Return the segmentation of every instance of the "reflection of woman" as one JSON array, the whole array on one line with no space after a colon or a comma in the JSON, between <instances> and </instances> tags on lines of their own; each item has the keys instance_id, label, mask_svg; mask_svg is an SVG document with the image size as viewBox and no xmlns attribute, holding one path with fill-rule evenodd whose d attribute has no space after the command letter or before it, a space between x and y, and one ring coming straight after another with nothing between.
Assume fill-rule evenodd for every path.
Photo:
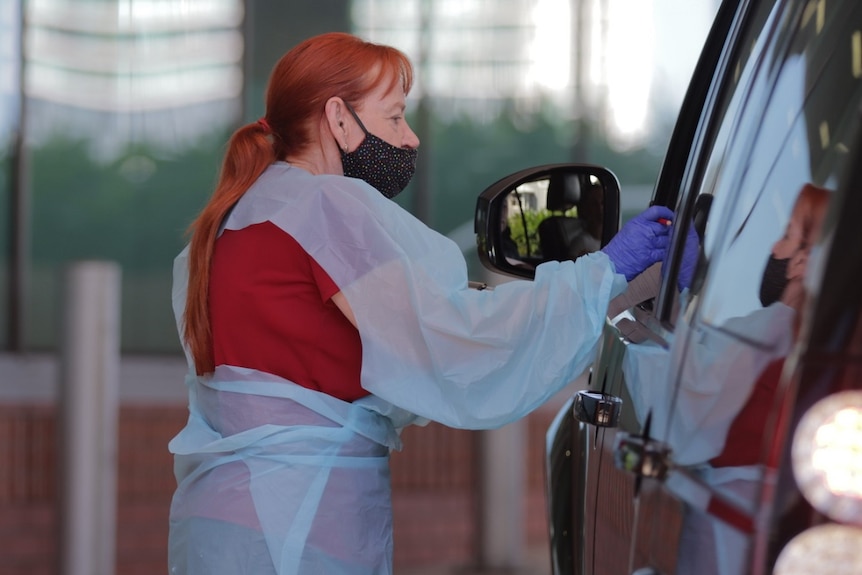
<instances>
[{"instance_id":1,"label":"reflection of woman","mask_svg":"<svg viewBox=\"0 0 862 575\"><path fill-rule=\"evenodd\" d=\"M761 302L766 307L781 305L789 307L793 312L793 340L798 333L802 309L806 295L803 282L812 245L819 235L830 196L830 191L807 183L798 195L784 234L773 246L764 270L760 291ZM762 457L760 441L774 397L784 361L783 355L771 362L760 375L746 403L730 426L722 453L710 461L714 467L738 466L760 463Z\"/></svg>"},{"instance_id":2,"label":"reflection of woman","mask_svg":"<svg viewBox=\"0 0 862 575\"><path fill-rule=\"evenodd\" d=\"M758 339L773 344L769 351L735 343L725 349L713 351L713 363L726 362L735 366L732 377L723 369L725 379L717 383L719 398L712 414L716 419L710 430L719 432L701 442L706 451L723 444L721 451L699 470L701 478L723 497L734 501L743 509L749 509L759 495L758 488L763 477L765 426L769 424L784 363L798 332L805 296L803 282L810 251L820 232L830 197L829 190L806 184L798 195L783 235L772 247L763 275L759 298L766 308L732 321L739 323L733 331L760 335L771 333L773 337ZM711 514L690 507L685 519L678 563L679 572L733 574L743 571L742 562L746 561L749 542L746 536ZM746 372L745 366L759 366L759 371ZM754 382L747 373L758 374ZM678 409L686 410L688 406L680 405Z\"/></svg>"},{"instance_id":3,"label":"reflection of woman","mask_svg":"<svg viewBox=\"0 0 862 575\"><path fill-rule=\"evenodd\" d=\"M823 222L830 192L807 183L801 191L795 203L784 235L774 244L764 271L760 292L761 303L766 307L779 300L799 312L802 307L804 296L803 281L812 243L817 237Z\"/></svg>"}]
</instances>

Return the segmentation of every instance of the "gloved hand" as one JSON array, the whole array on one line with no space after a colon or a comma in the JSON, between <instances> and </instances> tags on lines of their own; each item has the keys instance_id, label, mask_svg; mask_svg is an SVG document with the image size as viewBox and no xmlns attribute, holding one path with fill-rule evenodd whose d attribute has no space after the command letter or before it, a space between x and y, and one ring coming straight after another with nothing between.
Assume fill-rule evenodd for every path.
<instances>
[{"instance_id":1,"label":"gloved hand","mask_svg":"<svg viewBox=\"0 0 862 575\"><path fill-rule=\"evenodd\" d=\"M691 286L692 279L698 262L700 245L700 241L693 222L690 222L687 233L679 273L677 277L677 286L680 291Z\"/></svg>"},{"instance_id":2,"label":"gloved hand","mask_svg":"<svg viewBox=\"0 0 862 575\"><path fill-rule=\"evenodd\" d=\"M631 280L653 264L664 259L669 241L669 234L674 215L673 211L663 206L651 206L627 222L602 250L613 262L616 272L625 275L627 282ZM659 218L666 221L658 222Z\"/></svg>"}]
</instances>

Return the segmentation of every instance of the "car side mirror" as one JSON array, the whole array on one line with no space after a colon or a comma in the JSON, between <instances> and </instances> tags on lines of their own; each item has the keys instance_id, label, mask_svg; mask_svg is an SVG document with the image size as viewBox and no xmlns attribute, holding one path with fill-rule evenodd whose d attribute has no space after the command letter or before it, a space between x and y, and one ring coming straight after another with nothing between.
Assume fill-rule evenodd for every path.
<instances>
[{"instance_id":1,"label":"car side mirror","mask_svg":"<svg viewBox=\"0 0 862 575\"><path fill-rule=\"evenodd\" d=\"M544 165L522 170L499 180L487 188L478 198L474 223L480 260L485 267L499 273L533 280L536 266L547 261L574 260L581 255L595 251L606 245L620 228L620 187L616 176L607 169L593 165L569 163Z\"/></svg>"}]
</instances>

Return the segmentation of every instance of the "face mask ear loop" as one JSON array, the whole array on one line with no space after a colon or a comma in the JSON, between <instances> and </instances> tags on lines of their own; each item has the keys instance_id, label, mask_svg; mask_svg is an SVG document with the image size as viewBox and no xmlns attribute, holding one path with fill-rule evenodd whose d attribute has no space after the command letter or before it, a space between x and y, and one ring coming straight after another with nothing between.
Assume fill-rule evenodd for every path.
<instances>
[{"instance_id":1,"label":"face mask ear loop","mask_svg":"<svg viewBox=\"0 0 862 575\"><path fill-rule=\"evenodd\" d=\"M371 134L367 130L355 111L351 105L345 101L344 102L347 109L351 114L367 137Z\"/></svg>"}]
</instances>

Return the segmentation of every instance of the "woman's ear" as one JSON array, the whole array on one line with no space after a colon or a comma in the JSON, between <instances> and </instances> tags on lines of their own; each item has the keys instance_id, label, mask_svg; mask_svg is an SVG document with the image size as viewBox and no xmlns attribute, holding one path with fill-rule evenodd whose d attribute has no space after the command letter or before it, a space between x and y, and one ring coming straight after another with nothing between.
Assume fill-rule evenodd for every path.
<instances>
[{"instance_id":1,"label":"woman's ear","mask_svg":"<svg viewBox=\"0 0 862 575\"><path fill-rule=\"evenodd\" d=\"M329 129L338 145L343 151L347 151L348 143L348 127L345 123L346 106L341 98L337 97L332 97L325 103L325 113L326 119Z\"/></svg>"}]
</instances>

